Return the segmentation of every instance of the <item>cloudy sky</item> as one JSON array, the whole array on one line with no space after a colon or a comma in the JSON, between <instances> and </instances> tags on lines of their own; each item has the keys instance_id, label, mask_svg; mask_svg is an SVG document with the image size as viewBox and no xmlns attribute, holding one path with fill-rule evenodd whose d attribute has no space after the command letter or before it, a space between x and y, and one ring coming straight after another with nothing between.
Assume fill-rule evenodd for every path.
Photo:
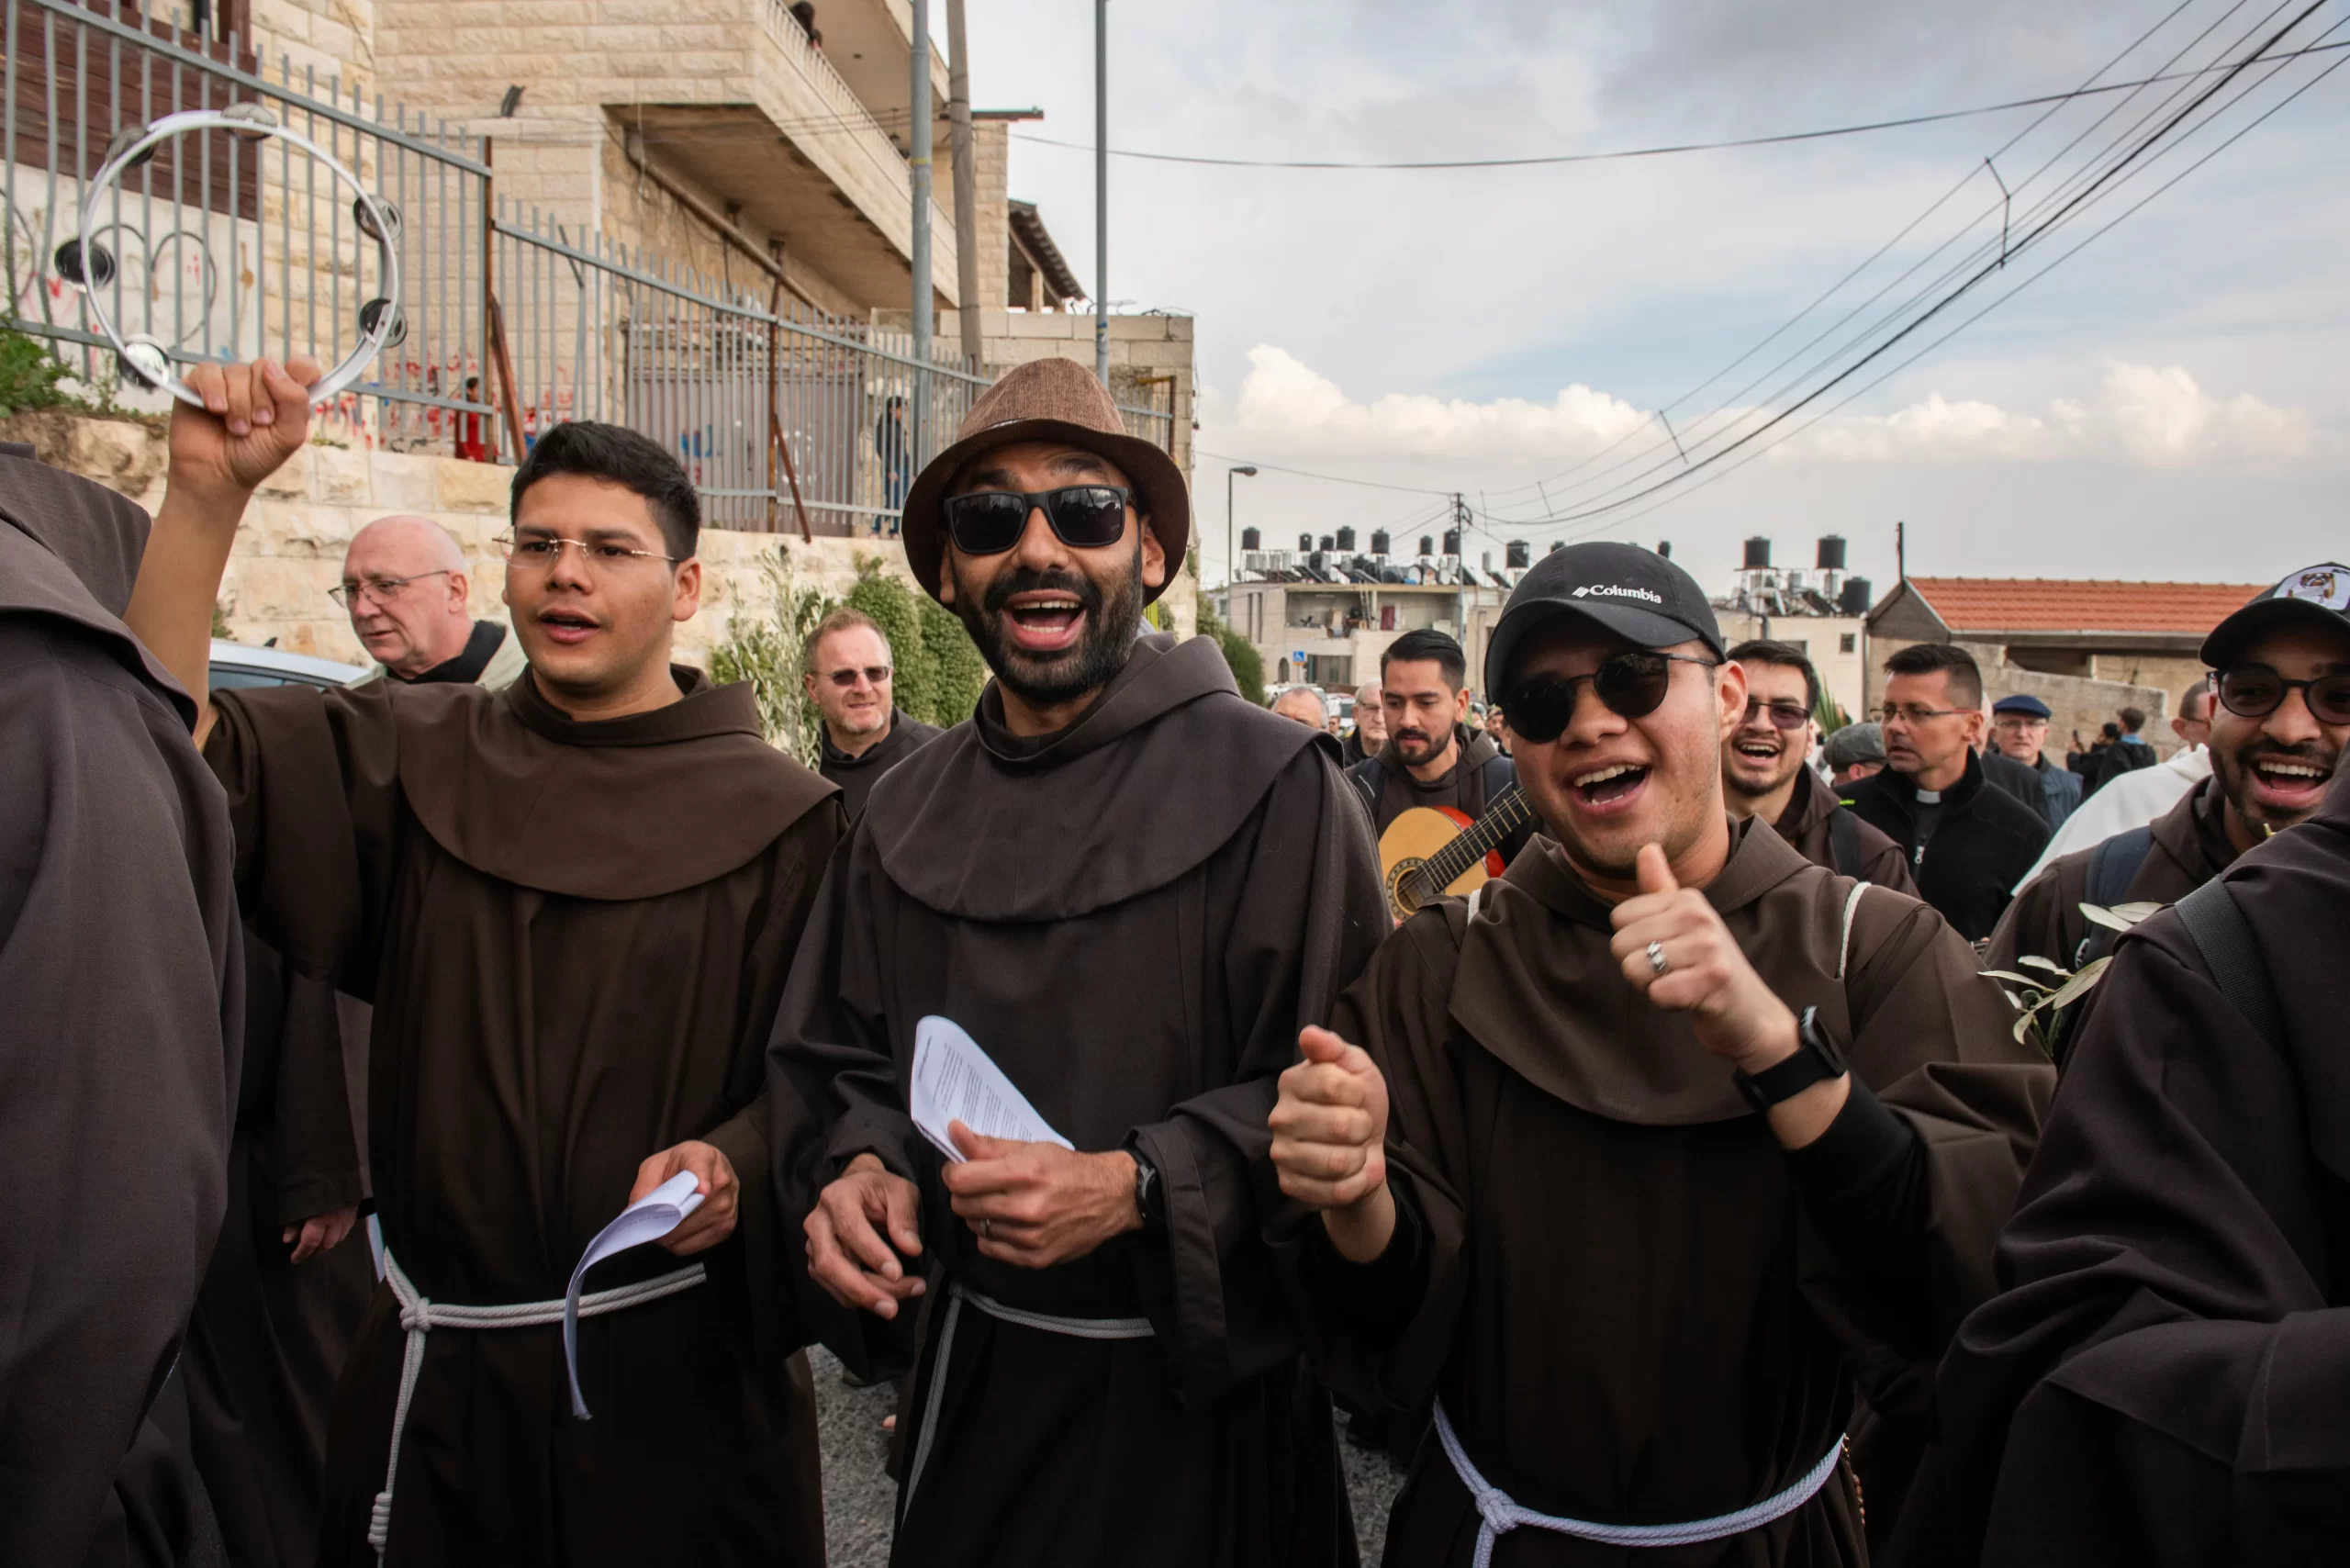
<instances>
[{"instance_id":1,"label":"cloudy sky","mask_svg":"<svg viewBox=\"0 0 2350 1568\"><path fill-rule=\"evenodd\" d=\"M1411 172L1235 169L1113 160L1110 298L1195 315L1201 399L1196 504L1208 580L1222 578L1228 461L1263 465L1239 489L1238 518L1279 543L1345 522L1421 533L1439 497L1275 474L1271 465L1467 496L1484 519L1470 552L1592 531L1658 542L1718 588L1751 532L1774 537L1782 563L1807 564L1815 535L1848 535L1856 570L1890 579L1895 521L1907 521L1913 572L2255 580L2350 552L2350 194L2339 153L2350 130L2350 69L2324 80L2128 219L1906 369L1900 362L2044 268L2350 49L2240 75L2210 107L2252 91L2201 132L2149 149L2032 249L1831 392L1718 461L1614 511L1681 470L1657 409L1700 465L1885 340L1835 352L1974 254L1997 258L2004 177L2014 233L2050 215L2218 76L2029 110L1787 145L1555 166ZM1988 105L2119 81L2238 59L2298 16L2311 0L1982 0L1965 8L1906 0L1113 0L1111 146L1210 157L1376 161L1526 157L1768 135ZM1083 0L975 0L971 22L977 105L1046 111L1018 133L1091 145L1092 7ZM1094 207L1091 155L1015 139L1011 180L1091 281ZM2350 40L2350 3L2322 0L2277 49ZM1890 241L1891 249L1810 314L1795 318Z\"/></svg>"}]
</instances>

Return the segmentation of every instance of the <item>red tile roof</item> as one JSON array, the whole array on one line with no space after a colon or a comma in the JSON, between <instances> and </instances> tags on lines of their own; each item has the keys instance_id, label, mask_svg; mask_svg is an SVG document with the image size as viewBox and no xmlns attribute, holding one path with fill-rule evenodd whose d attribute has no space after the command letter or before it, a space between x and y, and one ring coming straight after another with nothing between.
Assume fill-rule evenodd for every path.
<instances>
[{"instance_id":1,"label":"red tile roof","mask_svg":"<svg viewBox=\"0 0 2350 1568\"><path fill-rule=\"evenodd\" d=\"M2020 631L2204 633L2268 585L2252 585L2098 580L1912 577L1908 581L1954 634L1974 631Z\"/></svg>"}]
</instances>

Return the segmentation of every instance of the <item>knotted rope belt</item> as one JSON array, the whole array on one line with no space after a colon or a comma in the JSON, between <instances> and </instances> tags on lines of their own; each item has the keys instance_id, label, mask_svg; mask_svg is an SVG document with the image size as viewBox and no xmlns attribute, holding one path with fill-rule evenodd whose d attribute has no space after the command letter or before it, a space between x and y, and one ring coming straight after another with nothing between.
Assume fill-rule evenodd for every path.
<instances>
[{"instance_id":1,"label":"knotted rope belt","mask_svg":"<svg viewBox=\"0 0 2350 1568\"><path fill-rule=\"evenodd\" d=\"M1489 1568L1495 1540L1517 1528L1534 1528L1605 1544L1650 1548L1697 1543L1732 1537L1777 1519L1807 1503L1832 1475L1844 1448L1841 1436L1810 1471L1777 1494L1734 1512L1682 1523L1638 1526L1607 1524L1540 1514L1522 1506L1484 1479L1468 1457L1439 1401L1434 1409L1434 1422L1446 1456L1474 1503L1482 1521L1473 1560L1474 1568Z\"/></svg>"},{"instance_id":2,"label":"knotted rope belt","mask_svg":"<svg viewBox=\"0 0 2350 1568\"><path fill-rule=\"evenodd\" d=\"M406 1334L402 1372L396 1404L385 1487L374 1500L367 1539L381 1563L386 1552L402 1435L423 1361L428 1333L434 1328L499 1329L562 1324L565 1316L566 1299L484 1306L455 1305L429 1300L415 1287L387 1249L381 1254L382 1272L400 1305L400 1324ZM705 1280L704 1266L697 1263L654 1279L582 1295L578 1308L580 1317L599 1316L647 1303L700 1285Z\"/></svg>"},{"instance_id":3,"label":"knotted rope belt","mask_svg":"<svg viewBox=\"0 0 2350 1568\"><path fill-rule=\"evenodd\" d=\"M923 1410L922 1428L903 1491L908 1506L932 1447L947 1374L957 1323L964 1303L1003 1322L1081 1339L1114 1340L1153 1338L1156 1332L1147 1318L1080 1318L1056 1316L1008 1305L957 1282L949 1285L949 1303L940 1327L938 1346Z\"/></svg>"}]
</instances>

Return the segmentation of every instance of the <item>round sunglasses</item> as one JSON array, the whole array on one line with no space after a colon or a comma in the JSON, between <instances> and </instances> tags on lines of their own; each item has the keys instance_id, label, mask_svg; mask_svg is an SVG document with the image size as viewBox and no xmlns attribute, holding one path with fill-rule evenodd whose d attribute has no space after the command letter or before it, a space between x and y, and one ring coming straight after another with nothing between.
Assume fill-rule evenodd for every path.
<instances>
[{"instance_id":1,"label":"round sunglasses","mask_svg":"<svg viewBox=\"0 0 2350 1568\"><path fill-rule=\"evenodd\" d=\"M1629 651L1608 656L1593 673L1572 677L1538 676L1523 683L1502 702L1511 737L1543 745L1557 740L1572 722L1581 686L1588 682L1603 705L1624 719L1639 719L1658 710L1669 691L1672 664L1679 661L1715 669L1720 661L1697 656L1644 651Z\"/></svg>"},{"instance_id":2,"label":"round sunglasses","mask_svg":"<svg viewBox=\"0 0 2350 1568\"><path fill-rule=\"evenodd\" d=\"M2300 690L2311 714L2322 724L2350 725L2350 674L2332 673L2309 680L2287 679L2269 666L2255 664L2236 666L2219 674L2216 682L2218 700L2228 711L2244 718L2263 718L2275 711L2290 690Z\"/></svg>"},{"instance_id":3,"label":"round sunglasses","mask_svg":"<svg viewBox=\"0 0 2350 1568\"><path fill-rule=\"evenodd\" d=\"M1097 484L1069 487L1045 492L981 491L949 497L942 503L950 536L958 551L974 555L1000 554L1013 549L1025 531L1030 511L1042 509L1055 535L1070 548L1095 549L1116 543L1124 535L1131 491L1126 487Z\"/></svg>"}]
</instances>

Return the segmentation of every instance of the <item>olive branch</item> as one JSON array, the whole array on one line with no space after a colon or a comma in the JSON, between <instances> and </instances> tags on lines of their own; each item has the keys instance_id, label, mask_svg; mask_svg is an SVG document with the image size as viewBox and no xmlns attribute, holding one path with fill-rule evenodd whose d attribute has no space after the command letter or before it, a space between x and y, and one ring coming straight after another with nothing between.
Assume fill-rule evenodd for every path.
<instances>
[{"instance_id":1,"label":"olive branch","mask_svg":"<svg viewBox=\"0 0 2350 1568\"><path fill-rule=\"evenodd\" d=\"M2028 974L2011 970L1985 970L1980 973L2001 983L2002 993L2019 1014L2012 1035L2018 1042L2031 1041L2053 1058L2066 1020L2065 1012L2095 988L2112 961L2109 954L2088 962L2076 972L2039 955L2020 956L2018 963L2036 972ZM2119 933L2125 932L2165 906L2157 902L2133 902L2109 908L2082 902L2077 907L2088 921Z\"/></svg>"}]
</instances>

